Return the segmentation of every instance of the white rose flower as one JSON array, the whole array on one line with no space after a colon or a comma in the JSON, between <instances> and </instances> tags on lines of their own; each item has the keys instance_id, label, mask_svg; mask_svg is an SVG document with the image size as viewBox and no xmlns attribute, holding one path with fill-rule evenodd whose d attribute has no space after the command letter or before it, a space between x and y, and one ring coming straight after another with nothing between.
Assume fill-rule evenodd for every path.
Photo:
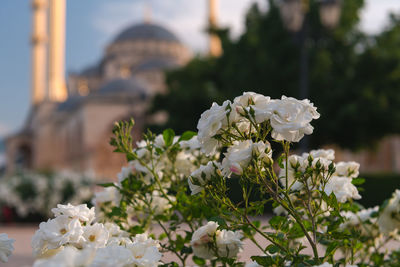
<instances>
[{"instance_id":1,"label":"white rose flower","mask_svg":"<svg viewBox=\"0 0 400 267\"><path fill-rule=\"evenodd\" d=\"M181 148L191 150L197 150L201 148L201 145L196 135L189 140L185 141L181 141L180 144Z\"/></svg>"},{"instance_id":2,"label":"white rose flower","mask_svg":"<svg viewBox=\"0 0 400 267\"><path fill-rule=\"evenodd\" d=\"M243 114L245 110L249 111L250 106L254 111L255 119L256 123L261 123L269 119L271 112L268 108L271 100L269 97L259 94L252 92L244 92L242 96L239 96L234 99L232 107L232 112L230 118L231 122L240 122L246 124L241 127L248 127L251 123L248 121L244 121L240 114ZM243 128L242 131L247 132Z\"/></svg>"},{"instance_id":3,"label":"white rose flower","mask_svg":"<svg viewBox=\"0 0 400 267\"><path fill-rule=\"evenodd\" d=\"M209 243L213 242L213 237L216 233L218 226L219 226L217 222L210 221L205 225L203 226L198 229L193 233L191 241L191 245L193 250L193 253L198 257L200 257L206 259L210 259L214 257L214 253L211 248L210 250Z\"/></svg>"},{"instance_id":4,"label":"white rose flower","mask_svg":"<svg viewBox=\"0 0 400 267\"><path fill-rule=\"evenodd\" d=\"M350 178L354 178L358 177L360 164L356 162L352 161L350 162L342 162L336 163L336 169L335 174L339 176L345 176Z\"/></svg>"},{"instance_id":5,"label":"white rose flower","mask_svg":"<svg viewBox=\"0 0 400 267\"><path fill-rule=\"evenodd\" d=\"M186 151L182 151L178 152L176 157L175 166L177 170L178 173L186 177L192 172L196 169L196 165L194 163L196 160L195 156L193 154L185 152Z\"/></svg>"},{"instance_id":6,"label":"white rose flower","mask_svg":"<svg viewBox=\"0 0 400 267\"><path fill-rule=\"evenodd\" d=\"M247 263L246 263L245 267L263 267L254 261L251 261Z\"/></svg>"},{"instance_id":7,"label":"white rose flower","mask_svg":"<svg viewBox=\"0 0 400 267\"><path fill-rule=\"evenodd\" d=\"M90 267L125 267L132 266L134 258L132 254L131 250L123 246L110 245L103 248L97 249L96 253Z\"/></svg>"},{"instance_id":8,"label":"white rose flower","mask_svg":"<svg viewBox=\"0 0 400 267\"><path fill-rule=\"evenodd\" d=\"M113 205L117 205L119 202L121 198L121 196L117 188L113 187L107 187L100 191L95 193L95 197L92 200L92 204L96 206L99 206L107 202L111 202Z\"/></svg>"},{"instance_id":9,"label":"white rose flower","mask_svg":"<svg viewBox=\"0 0 400 267\"><path fill-rule=\"evenodd\" d=\"M243 236L240 232L236 231L232 231L222 230L221 231L217 231L216 236L216 240L218 251L218 255L224 257L233 258L231 257L236 257L238 253L242 251L243 244L242 243L241 239Z\"/></svg>"},{"instance_id":10,"label":"white rose flower","mask_svg":"<svg viewBox=\"0 0 400 267\"><path fill-rule=\"evenodd\" d=\"M215 153L218 146L218 141L213 138L222 128L226 127L228 123L226 115L228 111L226 109L231 105L231 101L226 101L220 106L214 102L209 110L203 112L197 126L198 132L198 140L201 145L202 151L208 155Z\"/></svg>"},{"instance_id":11,"label":"white rose flower","mask_svg":"<svg viewBox=\"0 0 400 267\"><path fill-rule=\"evenodd\" d=\"M313 132L313 128L309 123L314 119L318 119L320 115L316 110L316 109L310 101L306 99L300 101L294 98L282 96L281 100L272 101L269 107L271 111L270 122L273 129L271 134L274 139L279 140L284 140L292 142L299 142L305 134L309 135Z\"/></svg>"},{"instance_id":12,"label":"white rose flower","mask_svg":"<svg viewBox=\"0 0 400 267\"><path fill-rule=\"evenodd\" d=\"M315 159L316 158L323 158L332 161L335 159L335 151L332 149L320 149L316 150L312 150L308 153ZM306 154L308 158L308 154L306 153L302 154L304 155L303 158Z\"/></svg>"},{"instance_id":13,"label":"white rose flower","mask_svg":"<svg viewBox=\"0 0 400 267\"><path fill-rule=\"evenodd\" d=\"M1 233L0 236L0 261L3 262L7 262L8 260L8 258L12 253L14 249L13 244L16 241L12 239L9 239L7 234L3 233Z\"/></svg>"},{"instance_id":14,"label":"white rose flower","mask_svg":"<svg viewBox=\"0 0 400 267\"><path fill-rule=\"evenodd\" d=\"M53 219L50 219L46 222L42 222L39 226L39 230L43 233L43 237L46 242L49 249L56 249L63 245L68 244L76 244L80 243L84 240L83 233L83 229L81 223L78 219L72 219L65 215L61 215Z\"/></svg>"},{"instance_id":15,"label":"white rose flower","mask_svg":"<svg viewBox=\"0 0 400 267\"><path fill-rule=\"evenodd\" d=\"M272 152L270 144L267 142L265 143L261 141L254 143L250 140L244 141L236 141L232 146L228 148L226 153L224 153L225 157L222 162L221 166L222 170L222 174L226 177L230 177L232 173L240 175L243 173L243 169L248 166L253 156L256 158L262 159L266 161L272 162Z\"/></svg>"},{"instance_id":16,"label":"white rose flower","mask_svg":"<svg viewBox=\"0 0 400 267\"><path fill-rule=\"evenodd\" d=\"M75 247L67 246L56 254L49 258L35 260L33 267L68 267L85 266L89 266L95 254L95 250L90 249L80 250L76 249Z\"/></svg>"},{"instance_id":17,"label":"white rose flower","mask_svg":"<svg viewBox=\"0 0 400 267\"><path fill-rule=\"evenodd\" d=\"M158 249L159 245L158 242L150 238L148 238L147 234L140 234L135 236L133 243L127 245L127 247L132 253L134 258L133 260L134 266L143 267L149 267L158 266L160 262L162 255Z\"/></svg>"},{"instance_id":18,"label":"white rose flower","mask_svg":"<svg viewBox=\"0 0 400 267\"><path fill-rule=\"evenodd\" d=\"M96 223L92 225L87 225L83 227L83 236L86 242L82 242L82 247L86 247L97 248L105 247L108 241L109 237L109 233L105 226L104 225L99 223Z\"/></svg>"},{"instance_id":19,"label":"white rose flower","mask_svg":"<svg viewBox=\"0 0 400 267\"><path fill-rule=\"evenodd\" d=\"M130 163L130 165L121 168L121 173L120 171L117 175L118 181L119 184L127 178L129 177L129 176L133 171L133 166L131 164L133 163Z\"/></svg>"},{"instance_id":20,"label":"white rose flower","mask_svg":"<svg viewBox=\"0 0 400 267\"><path fill-rule=\"evenodd\" d=\"M327 195L329 195L333 192L337 199L337 200L342 203L346 202L347 200L351 198L356 199L361 199L361 197L358 192L357 188L352 184L351 179L350 179L346 177L332 176L329 180L327 184L325 186L325 190L324 190Z\"/></svg>"},{"instance_id":21,"label":"white rose flower","mask_svg":"<svg viewBox=\"0 0 400 267\"><path fill-rule=\"evenodd\" d=\"M377 221L381 232L386 234L390 234L391 232L398 231L400 228L400 190L396 189L392 196L392 197L388 202L384 209L381 212L378 217Z\"/></svg>"},{"instance_id":22,"label":"white rose flower","mask_svg":"<svg viewBox=\"0 0 400 267\"><path fill-rule=\"evenodd\" d=\"M191 192L192 195L196 194L200 192L204 189L203 187L209 179L213 176L217 175L218 170L219 172L220 165L219 163L214 161L210 161L205 165L201 165L198 169L191 173L190 177L188 179L188 183L192 193ZM195 185L194 180L198 181Z\"/></svg>"},{"instance_id":23,"label":"white rose flower","mask_svg":"<svg viewBox=\"0 0 400 267\"><path fill-rule=\"evenodd\" d=\"M69 203L66 205L58 204L57 207L52 209L53 214L57 217L61 215L65 215L70 218L73 219L77 218L79 221L84 222L90 223L94 220L95 216L95 210L93 206L90 210L85 203L83 204L75 206Z\"/></svg>"}]
</instances>

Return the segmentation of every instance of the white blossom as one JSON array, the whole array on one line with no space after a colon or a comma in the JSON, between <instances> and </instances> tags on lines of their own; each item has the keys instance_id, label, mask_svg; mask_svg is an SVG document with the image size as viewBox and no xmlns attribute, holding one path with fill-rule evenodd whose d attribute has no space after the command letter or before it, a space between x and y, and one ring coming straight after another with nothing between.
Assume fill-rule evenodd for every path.
<instances>
[{"instance_id":1,"label":"white blossom","mask_svg":"<svg viewBox=\"0 0 400 267\"><path fill-rule=\"evenodd\" d=\"M95 216L95 210L93 206L90 210L85 203L83 204L75 206L69 203L66 205L58 204L56 209L55 207L51 210L55 216L56 217L61 215L65 215L70 218L73 219L77 218L79 221L84 222L90 223L94 220Z\"/></svg>"},{"instance_id":2,"label":"white blossom","mask_svg":"<svg viewBox=\"0 0 400 267\"><path fill-rule=\"evenodd\" d=\"M244 141L237 141L230 147L228 149L226 153L224 153L225 157L223 160L221 165L222 173L225 177L230 177L232 173L238 174L238 175L242 174L244 169L248 166L252 158L256 158L264 160L268 162L272 162L272 152L271 147L269 143L260 141L254 144L251 140L246 140Z\"/></svg>"},{"instance_id":3,"label":"white blossom","mask_svg":"<svg viewBox=\"0 0 400 267\"><path fill-rule=\"evenodd\" d=\"M215 153L218 146L218 141L213 138L222 128L226 127L228 123L227 118L227 109L231 105L231 101L226 101L220 106L214 102L209 110L203 112L197 126L198 132L198 141L200 142L201 146L203 152L209 155Z\"/></svg>"},{"instance_id":4,"label":"white blossom","mask_svg":"<svg viewBox=\"0 0 400 267\"><path fill-rule=\"evenodd\" d=\"M55 249L63 245L71 243L71 244L80 243L84 240L83 233L83 228L79 220L80 219L72 219L65 215L61 215L53 219L50 219L46 222L40 223L38 231L41 231L49 249Z\"/></svg>"},{"instance_id":5,"label":"white blossom","mask_svg":"<svg viewBox=\"0 0 400 267\"><path fill-rule=\"evenodd\" d=\"M282 96L281 100L277 100L271 103L271 106L267 109L271 109L271 113L270 122L273 129L272 132L272 137L277 140L284 140L292 142L299 142L305 134L309 135L313 132L313 128L310 123L314 119L318 119L320 115L316 110L316 109L310 101L306 99L302 100L298 100L294 98Z\"/></svg>"},{"instance_id":6,"label":"white blossom","mask_svg":"<svg viewBox=\"0 0 400 267\"><path fill-rule=\"evenodd\" d=\"M392 196L392 197L388 202L384 208L380 213L378 219L378 223L380 231L386 234L387 234L391 233L395 231L399 231L400 227L400 190L396 189Z\"/></svg>"},{"instance_id":7,"label":"white blossom","mask_svg":"<svg viewBox=\"0 0 400 267\"><path fill-rule=\"evenodd\" d=\"M8 235L4 233L1 233L0 236L0 261L3 262L7 262L8 260L8 258L12 253L14 249L13 244L15 240L8 238Z\"/></svg>"},{"instance_id":8,"label":"white blossom","mask_svg":"<svg viewBox=\"0 0 400 267\"><path fill-rule=\"evenodd\" d=\"M350 178L354 178L358 177L360 164L356 162L352 161L350 162L339 162L335 164L336 169L335 174L339 176L345 176Z\"/></svg>"},{"instance_id":9,"label":"white blossom","mask_svg":"<svg viewBox=\"0 0 400 267\"><path fill-rule=\"evenodd\" d=\"M205 165L201 165L198 169L191 173L190 177L188 178L188 182L191 192L192 195L196 194L202 191L203 187L206 183L212 176L216 175L219 170L220 165L219 163L214 161L210 161ZM192 183L194 179L196 183Z\"/></svg>"},{"instance_id":10,"label":"white blossom","mask_svg":"<svg viewBox=\"0 0 400 267\"><path fill-rule=\"evenodd\" d=\"M96 248L105 247L108 241L109 237L110 236L108 231L104 225L99 223L96 223L92 225L87 225L83 227L83 236L85 240L81 245L84 247L91 247Z\"/></svg>"},{"instance_id":11,"label":"white blossom","mask_svg":"<svg viewBox=\"0 0 400 267\"><path fill-rule=\"evenodd\" d=\"M328 196L332 193L334 194L339 202L343 203L352 198L355 199L361 199L361 197L358 192L357 188L352 184L351 179L350 179L346 177L332 176L329 180L327 184L325 186L324 191Z\"/></svg>"}]
</instances>

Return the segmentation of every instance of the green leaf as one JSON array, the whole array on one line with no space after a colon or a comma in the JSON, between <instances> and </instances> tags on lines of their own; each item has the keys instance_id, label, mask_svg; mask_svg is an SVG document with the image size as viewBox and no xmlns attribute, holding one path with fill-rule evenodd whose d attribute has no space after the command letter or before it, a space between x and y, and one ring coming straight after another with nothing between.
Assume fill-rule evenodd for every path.
<instances>
[{"instance_id":1,"label":"green leaf","mask_svg":"<svg viewBox=\"0 0 400 267\"><path fill-rule=\"evenodd\" d=\"M191 139L195 136L197 135L197 133L192 131L187 131L183 133L179 139L179 141L187 141Z\"/></svg>"},{"instance_id":2,"label":"green leaf","mask_svg":"<svg viewBox=\"0 0 400 267\"><path fill-rule=\"evenodd\" d=\"M163 137L165 144L167 147L171 145L173 141L174 135L175 137L175 132L171 129L170 128L163 131Z\"/></svg>"},{"instance_id":3,"label":"green leaf","mask_svg":"<svg viewBox=\"0 0 400 267\"><path fill-rule=\"evenodd\" d=\"M365 183L365 179L363 178L356 178L352 179L352 184L355 185L361 185Z\"/></svg>"},{"instance_id":4,"label":"green leaf","mask_svg":"<svg viewBox=\"0 0 400 267\"><path fill-rule=\"evenodd\" d=\"M274 254L278 252L279 250L280 249L276 246L272 244L270 245L265 249L271 254Z\"/></svg>"},{"instance_id":5,"label":"green leaf","mask_svg":"<svg viewBox=\"0 0 400 267\"><path fill-rule=\"evenodd\" d=\"M206 264L206 261L203 259L196 256L193 256L192 258L194 263L201 266Z\"/></svg>"},{"instance_id":6,"label":"green leaf","mask_svg":"<svg viewBox=\"0 0 400 267\"><path fill-rule=\"evenodd\" d=\"M112 187L116 185L113 183L101 183L103 184L98 184L98 186L105 187Z\"/></svg>"}]
</instances>

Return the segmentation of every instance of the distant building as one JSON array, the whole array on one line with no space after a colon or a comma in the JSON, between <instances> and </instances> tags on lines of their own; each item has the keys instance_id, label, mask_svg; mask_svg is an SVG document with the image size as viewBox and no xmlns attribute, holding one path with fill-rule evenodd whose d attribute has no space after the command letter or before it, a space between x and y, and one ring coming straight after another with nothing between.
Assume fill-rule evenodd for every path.
<instances>
[{"instance_id":1,"label":"distant building","mask_svg":"<svg viewBox=\"0 0 400 267\"><path fill-rule=\"evenodd\" d=\"M46 18L47 0L34 0L33 4L34 14L34 26L32 42L33 65L32 82L32 107L25 125L21 131L7 139L7 171L11 172L21 167L39 170L59 170L66 169L78 171L92 171L99 177L114 177L124 163L124 156L112 152L112 148L108 143L115 120L116 121L133 117L137 123L134 134L137 139L141 137L142 127L149 119L162 121L162 117L148 118L144 115L154 94L165 92L164 71L184 65L192 57L189 49L181 43L176 35L164 27L151 23L133 25L122 31L107 47L103 57L99 63L79 73L69 74L66 85L60 77L63 77L64 50L62 36L46 38ZM60 32L65 25L65 17L58 14L65 12L65 0L50 0L50 36L58 31L53 27L58 27ZM46 53L49 48L49 70L46 76ZM47 47L47 39L51 40Z\"/></svg>"}]
</instances>

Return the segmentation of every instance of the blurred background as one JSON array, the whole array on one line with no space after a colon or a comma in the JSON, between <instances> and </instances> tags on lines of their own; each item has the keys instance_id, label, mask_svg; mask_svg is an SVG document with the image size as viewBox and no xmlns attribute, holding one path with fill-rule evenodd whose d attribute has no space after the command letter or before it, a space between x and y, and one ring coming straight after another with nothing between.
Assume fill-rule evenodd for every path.
<instances>
[{"instance_id":1,"label":"blurred background","mask_svg":"<svg viewBox=\"0 0 400 267\"><path fill-rule=\"evenodd\" d=\"M180 133L186 130L194 130L201 113L215 101L219 103L250 90L277 98L283 95L310 99L318 108L322 118L314 122L314 134L296 147L299 151L321 147L335 148L337 160L353 160L361 163L361 173L366 180L363 204L369 206L379 203L400 185L400 2L396 0L173 0L87 0L83 1L48 0L16 1L6 0L0 8L0 34L3 38L0 45L0 160L3 192L16 190L26 198L15 202L26 202L43 188L55 188L52 181L66 176L83 177L65 181L65 186L59 186L59 199L53 199L52 203L65 202L74 197L82 201L91 198L87 192L75 192L81 183L88 185L87 176L95 181L113 180L125 162L123 156L113 153L108 143L114 122L133 117L136 123L133 135L138 140L148 127L156 133L169 126ZM34 185L39 179L31 178L39 174L46 177L40 185ZM3 211L3 220L10 211Z\"/></svg>"}]
</instances>

